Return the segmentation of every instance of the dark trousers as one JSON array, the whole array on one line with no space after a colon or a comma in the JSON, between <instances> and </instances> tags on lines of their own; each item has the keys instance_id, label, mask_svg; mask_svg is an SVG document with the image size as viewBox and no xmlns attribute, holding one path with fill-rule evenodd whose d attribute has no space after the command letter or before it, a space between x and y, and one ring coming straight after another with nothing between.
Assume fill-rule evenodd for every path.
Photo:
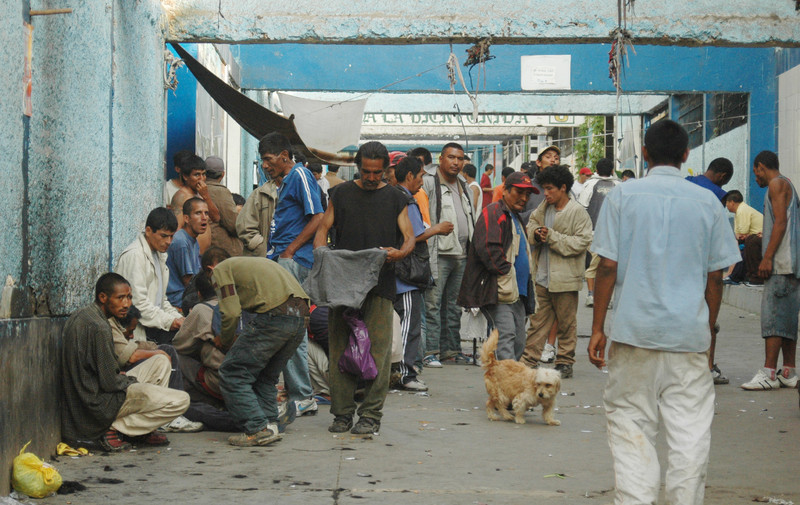
<instances>
[{"instance_id":1,"label":"dark trousers","mask_svg":"<svg viewBox=\"0 0 800 505\"><path fill-rule=\"evenodd\" d=\"M364 382L364 399L358 409L358 415L380 422L382 415L382 410L389 387L391 363L392 328L392 301L370 293L366 298L362 306L363 318L369 333L371 352L379 374L374 380ZM329 315L329 344L330 366L329 370L331 401L331 413L336 416L353 416L356 410L354 394L360 382L359 378L339 370L338 362L349 342L350 328L342 317L345 307L331 308Z\"/></svg>"},{"instance_id":2,"label":"dark trousers","mask_svg":"<svg viewBox=\"0 0 800 505\"><path fill-rule=\"evenodd\" d=\"M417 289L398 295L394 303L394 309L400 318L401 338L403 353L403 359L400 363L401 380L404 384L416 379L417 374L414 368L414 364L418 356L419 346L421 335L421 309L423 300L422 293Z\"/></svg>"},{"instance_id":3,"label":"dark trousers","mask_svg":"<svg viewBox=\"0 0 800 505\"><path fill-rule=\"evenodd\" d=\"M763 279L758 277L758 267L762 259L762 238L757 235L749 235L744 241L744 246L743 256L746 278L749 282L758 283L763 283Z\"/></svg>"},{"instance_id":4,"label":"dark trousers","mask_svg":"<svg viewBox=\"0 0 800 505\"><path fill-rule=\"evenodd\" d=\"M227 354L220 368L220 387L226 406L236 423L244 427L245 431L250 434L259 432L278 418L278 410L276 398L278 378L285 365L305 336L305 318L289 315L258 314L243 330Z\"/></svg>"},{"instance_id":5,"label":"dark trousers","mask_svg":"<svg viewBox=\"0 0 800 505\"><path fill-rule=\"evenodd\" d=\"M177 331L168 331L158 328L144 327L147 339L160 345L165 344L171 344L174 337L177 333Z\"/></svg>"}]
</instances>

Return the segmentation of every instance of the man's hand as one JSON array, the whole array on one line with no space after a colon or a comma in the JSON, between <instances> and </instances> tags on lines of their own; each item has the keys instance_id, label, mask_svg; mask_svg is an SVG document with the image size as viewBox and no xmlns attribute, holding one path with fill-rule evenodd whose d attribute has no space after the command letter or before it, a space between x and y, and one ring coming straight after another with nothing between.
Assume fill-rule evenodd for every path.
<instances>
[{"instance_id":1,"label":"man's hand","mask_svg":"<svg viewBox=\"0 0 800 505\"><path fill-rule=\"evenodd\" d=\"M401 251L397 249L390 247L382 247L379 248L387 252L386 262L389 263L393 262L398 261L404 257Z\"/></svg>"},{"instance_id":2,"label":"man's hand","mask_svg":"<svg viewBox=\"0 0 800 505\"><path fill-rule=\"evenodd\" d=\"M154 355L161 354L162 354L167 357L171 364L171 357L169 354L162 350L156 350L155 352L154 350Z\"/></svg>"},{"instance_id":3,"label":"man's hand","mask_svg":"<svg viewBox=\"0 0 800 505\"><path fill-rule=\"evenodd\" d=\"M290 253L288 249L284 250L279 256L279 258L290 259L294 258L293 257L293 253Z\"/></svg>"},{"instance_id":4,"label":"man's hand","mask_svg":"<svg viewBox=\"0 0 800 505\"><path fill-rule=\"evenodd\" d=\"M549 231L547 227L539 227L534 231L534 235L537 241L544 243L546 242L548 234L548 230Z\"/></svg>"},{"instance_id":5,"label":"man's hand","mask_svg":"<svg viewBox=\"0 0 800 505\"><path fill-rule=\"evenodd\" d=\"M603 331L600 331L592 333L588 347L589 361L599 369L601 369L606 366L605 357L605 350L607 338Z\"/></svg>"},{"instance_id":6,"label":"man's hand","mask_svg":"<svg viewBox=\"0 0 800 505\"><path fill-rule=\"evenodd\" d=\"M759 265L758 270L758 276L764 280L767 280L771 275L773 267L773 262L771 258L763 258Z\"/></svg>"},{"instance_id":7,"label":"man's hand","mask_svg":"<svg viewBox=\"0 0 800 505\"><path fill-rule=\"evenodd\" d=\"M210 199L208 195L208 191L206 183L203 181L199 181L196 187L197 192L203 199L207 201Z\"/></svg>"},{"instance_id":8,"label":"man's hand","mask_svg":"<svg viewBox=\"0 0 800 505\"><path fill-rule=\"evenodd\" d=\"M179 317L179 318L174 319L170 327L170 331L175 331L179 329L182 325L184 318L183 317Z\"/></svg>"},{"instance_id":9,"label":"man's hand","mask_svg":"<svg viewBox=\"0 0 800 505\"><path fill-rule=\"evenodd\" d=\"M435 232L438 235L446 235L450 233L454 230L454 225L452 222L444 221L434 226Z\"/></svg>"}]
</instances>

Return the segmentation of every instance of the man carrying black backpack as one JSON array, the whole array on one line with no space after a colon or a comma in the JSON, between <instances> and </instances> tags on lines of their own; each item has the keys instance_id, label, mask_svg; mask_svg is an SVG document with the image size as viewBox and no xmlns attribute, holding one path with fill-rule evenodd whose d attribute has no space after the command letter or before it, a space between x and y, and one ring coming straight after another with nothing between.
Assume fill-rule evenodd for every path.
<instances>
[{"instance_id":1,"label":"man carrying black backpack","mask_svg":"<svg viewBox=\"0 0 800 505\"><path fill-rule=\"evenodd\" d=\"M613 166L613 162L607 158L603 158L598 161L596 165L596 173L589 179L585 182L584 187L577 200L582 205L585 207L592 221L593 229L596 225L599 213L606 195L617 185L621 182L614 174ZM585 277L587 282L588 294L585 303L587 307L592 307L594 302L593 296L596 271L599 263L599 258L596 254L591 253L592 258L590 264L585 273Z\"/></svg>"}]
</instances>

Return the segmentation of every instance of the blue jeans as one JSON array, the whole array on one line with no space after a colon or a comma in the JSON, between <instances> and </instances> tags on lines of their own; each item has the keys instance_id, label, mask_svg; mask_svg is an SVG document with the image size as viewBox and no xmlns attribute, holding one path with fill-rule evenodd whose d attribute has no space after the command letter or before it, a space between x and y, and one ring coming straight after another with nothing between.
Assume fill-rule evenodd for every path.
<instances>
[{"instance_id":1,"label":"blue jeans","mask_svg":"<svg viewBox=\"0 0 800 505\"><path fill-rule=\"evenodd\" d=\"M426 311L426 355L439 354L443 359L461 352L460 332L461 324L461 309L456 303L467 259L453 256L439 255L438 260L438 277L436 281L436 285L427 290L425 297Z\"/></svg>"},{"instance_id":2,"label":"blue jeans","mask_svg":"<svg viewBox=\"0 0 800 505\"><path fill-rule=\"evenodd\" d=\"M284 385L290 401L298 401L310 398L313 394L308 366L308 341L306 332L302 341L286 365L283 371L284 377ZM301 285L306 279L310 273L309 269L299 264L293 259L279 257L277 263L292 274Z\"/></svg>"},{"instance_id":3,"label":"blue jeans","mask_svg":"<svg viewBox=\"0 0 800 505\"><path fill-rule=\"evenodd\" d=\"M277 391L276 385L281 371L300 343L305 335L305 318L286 315L257 314L241 333L227 354L220 368L220 389L228 410L237 424L243 427L248 434L255 433L265 428L268 423L277 421L278 411L276 399Z\"/></svg>"}]
</instances>

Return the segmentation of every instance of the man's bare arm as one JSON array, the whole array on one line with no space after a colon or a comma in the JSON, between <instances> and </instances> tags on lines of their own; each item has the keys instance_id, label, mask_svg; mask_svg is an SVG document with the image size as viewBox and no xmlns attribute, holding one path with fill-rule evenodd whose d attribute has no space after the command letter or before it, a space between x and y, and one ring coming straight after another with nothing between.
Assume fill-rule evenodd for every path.
<instances>
[{"instance_id":1,"label":"man's bare arm","mask_svg":"<svg viewBox=\"0 0 800 505\"><path fill-rule=\"evenodd\" d=\"M404 242L399 250L391 247L381 248L387 251L387 262L393 262L398 261L412 252L416 241L413 232L413 228L408 217L408 211L406 206L398 216L397 221L397 225L404 237Z\"/></svg>"},{"instance_id":2,"label":"man's bare arm","mask_svg":"<svg viewBox=\"0 0 800 505\"><path fill-rule=\"evenodd\" d=\"M205 182L200 181L197 187L197 191L200 196L207 203L209 215L209 218L212 222L217 223L220 221L221 215L219 210L212 200L209 195L207 186Z\"/></svg>"},{"instance_id":3,"label":"man's bare arm","mask_svg":"<svg viewBox=\"0 0 800 505\"><path fill-rule=\"evenodd\" d=\"M149 350L137 349L133 353L129 359L129 363L135 363L139 361L147 359L156 355L162 354L166 356L171 362L171 357L165 351L161 350Z\"/></svg>"},{"instance_id":4,"label":"man's bare arm","mask_svg":"<svg viewBox=\"0 0 800 505\"><path fill-rule=\"evenodd\" d=\"M758 269L759 276L764 279L769 278L772 272L774 256L785 234L787 227L787 212L789 203L791 199L791 189L785 181L776 177L770 182L768 190L768 197L772 205L774 217L774 222L770 238Z\"/></svg>"},{"instance_id":5,"label":"man's bare arm","mask_svg":"<svg viewBox=\"0 0 800 505\"><path fill-rule=\"evenodd\" d=\"M705 298L709 311L709 325L713 336L716 332L714 330L721 305L723 286L723 274L724 270L719 270L717 271L709 272L707 276L707 282L705 292Z\"/></svg>"},{"instance_id":6,"label":"man's bare arm","mask_svg":"<svg viewBox=\"0 0 800 505\"><path fill-rule=\"evenodd\" d=\"M315 248L326 246L327 242L328 233L334 222L334 207L331 201L329 203L326 212L323 214L322 219L317 228L313 246Z\"/></svg>"},{"instance_id":7,"label":"man's bare arm","mask_svg":"<svg viewBox=\"0 0 800 505\"><path fill-rule=\"evenodd\" d=\"M590 362L599 368L603 368L606 364L605 359L606 337L604 331L605 323L608 307L616 281L618 263L607 258L601 257L596 276L594 294L594 303L592 327L592 333L588 348Z\"/></svg>"}]
</instances>

